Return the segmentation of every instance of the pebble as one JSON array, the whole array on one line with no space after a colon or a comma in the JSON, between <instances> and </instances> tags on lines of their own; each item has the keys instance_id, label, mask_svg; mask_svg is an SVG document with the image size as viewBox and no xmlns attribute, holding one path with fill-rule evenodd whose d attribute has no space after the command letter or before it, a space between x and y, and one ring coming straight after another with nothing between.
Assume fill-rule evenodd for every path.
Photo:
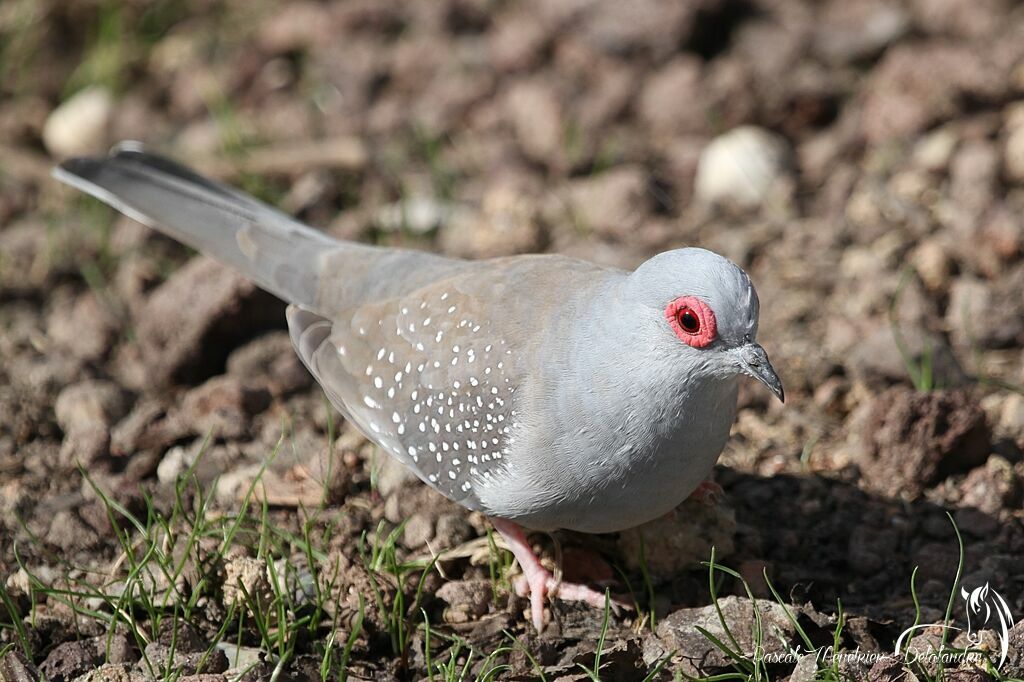
<instances>
[{"instance_id":1,"label":"pebble","mask_svg":"<svg viewBox=\"0 0 1024 682\"><path fill-rule=\"evenodd\" d=\"M436 596L450 606L445 611L445 620L450 623L463 623L481 617L487 613L493 597L492 586L490 580L468 580L464 581L448 581L437 590Z\"/></svg>"},{"instance_id":2,"label":"pebble","mask_svg":"<svg viewBox=\"0 0 1024 682\"><path fill-rule=\"evenodd\" d=\"M385 206L378 211L376 218L376 225L382 230L389 232L407 231L414 234L425 234L436 229L447 221L451 219L456 210L453 205L433 198L413 196Z\"/></svg>"},{"instance_id":3,"label":"pebble","mask_svg":"<svg viewBox=\"0 0 1024 682\"><path fill-rule=\"evenodd\" d=\"M911 261L922 281L929 290L940 292L947 290L953 269L953 263L945 247L938 240L931 239L922 242L913 252L911 256Z\"/></svg>"},{"instance_id":4,"label":"pebble","mask_svg":"<svg viewBox=\"0 0 1024 682\"><path fill-rule=\"evenodd\" d=\"M59 158L90 153L102 152L107 143L108 133L114 109L114 99L105 87L93 86L82 90L69 98L50 113L45 122L42 133L44 144L52 156Z\"/></svg>"},{"instance_id":5,"label":"pebble","mask_svg":"<svg viewBox=\"0 0 1024 682\"><path fill-rule=\"evenodd\" d=\"M434 538L434 527L433 523L429 517L422 513L416 513L409 517L404 528L403 539L403 544L410 549L417 549L424 546Z\"/></svg>"},{"instance_id":6,"label":"pebble","mask_svg":"<svg viewBox=\"0 0 1024 682\"><path fill-rule=\"evenodd\" d=\"M704 203L736 206L740 208L754 208L762 204L778 181L787 176L790 153L789 146L785 139L764 129L752 126L743 126L721 135L710 142L701 154L698 166L695 184L696 198Z\"/></svg>"},{"instance_id":7,"label":"pebble","mask_svg":"<svg viewBox=\"0 0 1024 682\"><path fill-rule=\"evenodd\" d=\"M1004 434L1020 443L1024 443L1024 397L1017 393L1009 393L1003 403L999 414L996 428L999 433Z\"/></svg>"},{"instance_id":8,"label":"pebble","mask_svg":"<svg viewBox=\"0 0 1024 682\"><path fill-rule=\"evenodd\" d=\"M913 159L916 165L927 171L940 172L947 169L951 160L959 140L955 132L948 128L941 128L922 137L916 145L913 151Z\"/></svg>"},{"instance_id":9,"label":"pebble","mask_svg":"<svg viewBox=\"0 0 1024 682\"><path fill-rule=\"evenodd\" d=\"M99 380L87 380L64 388L58 396L55 405L56 418L59 426L66 433L98 426L106 428L122 417L127 412L127 401L125 395L117 385L111 382Z\"/></svg>"},{"instance_id":10,"label":"pebble","mask_svg":"<svg viewBox=\"0 0 1024 682\"><path fill-rule=\"evenodd\" d=\"M1003 158L1004 172L1006 179L1015 184L1024 184L1024 103L1017 103L1008 108L1007 121L1005 127L1005 137L1003 149Z\"/></svg>"}]
</instances>

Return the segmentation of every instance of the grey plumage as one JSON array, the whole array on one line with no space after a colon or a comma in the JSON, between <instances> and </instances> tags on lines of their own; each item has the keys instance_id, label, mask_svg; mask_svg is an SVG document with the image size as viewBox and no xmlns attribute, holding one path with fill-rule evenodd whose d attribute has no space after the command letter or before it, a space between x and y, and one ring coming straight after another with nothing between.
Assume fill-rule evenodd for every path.
<instances>
[{"instance_id":1,"label":"grey plumage","mask_svg":"<svg viewBox=\"0 0 1024 682\"><path fill-rule=\"evenodd\" d=\"M782 394L765 355L752 356L758 316L757 296L745 273L726 259L698 248L661 253L632 273L557 256L526 256L471 263L413 251L372 247L334 240L237 191L201 177L174 163L131 146L116 149L109 158L68 160L55 172L58 178L236 268L289 303L288 325L297 352L342 414L434 488L467 507L538 529L569 528L600 533L636 525L671 510L705 478L724 446L734 416L739 375L751 374ZM683 344L665 321L666 304L683 294L699 297L714 311L719 335L704 349Z\"/></svg>"}]
</instances>

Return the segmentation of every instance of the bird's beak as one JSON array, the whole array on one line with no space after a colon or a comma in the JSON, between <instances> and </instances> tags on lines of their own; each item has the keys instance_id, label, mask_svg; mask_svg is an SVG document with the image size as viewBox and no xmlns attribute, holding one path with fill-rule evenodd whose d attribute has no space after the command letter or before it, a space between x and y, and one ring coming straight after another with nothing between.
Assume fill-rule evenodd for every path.
<instances>
[{"instance_id":1,"label":"bird's beak","mask_svg":"<svg viewBox=\"0 0 1024 682\"><path fill-rule=\"evenodd\" d=\"M781 381L769 360L766 352L763 347L756 343L751 342L737 349L740 367L742 372L764 384L781 402L785 402L784 390Z\"/></svg>"}]
</instances>

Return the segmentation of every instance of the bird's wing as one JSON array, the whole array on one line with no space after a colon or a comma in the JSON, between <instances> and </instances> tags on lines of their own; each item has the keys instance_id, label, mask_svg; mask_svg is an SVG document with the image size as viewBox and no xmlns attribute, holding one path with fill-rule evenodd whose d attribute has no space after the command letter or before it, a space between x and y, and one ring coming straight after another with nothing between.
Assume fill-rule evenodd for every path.
<instances>
[{"instance_id":1,"label":"bird's wing","mask_svg":"<svg viewBox=\"0 0 1024 682\"><path fill-rule=\"evenodd\" d=\"M597 267L553 255L468 264L468 268L400 296L359 305L330 319L292 308L289 312L289 325L297 351L338 408L369 437L416 472L427 484L466 507L479 508L476 486L485 484L509 464L508 457L524 416L519 408L520 391L529 391L531 377L542 362L537 353L551 340L541 338L542 331L564 330L562 289L582 286L581 281L601 272Z\"/></svg>"}]
</instances>

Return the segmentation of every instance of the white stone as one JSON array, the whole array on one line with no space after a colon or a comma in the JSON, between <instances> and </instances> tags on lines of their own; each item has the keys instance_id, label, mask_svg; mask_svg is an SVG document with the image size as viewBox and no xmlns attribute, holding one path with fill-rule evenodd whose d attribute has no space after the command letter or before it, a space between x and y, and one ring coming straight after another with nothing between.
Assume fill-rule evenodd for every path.
<instances>
[{"instance_id":1,"label":"white stone","mask_svg":"<svg viewBox=\"0 0 1024 682\"><path fill-rule=\"evenodd\" d=\"M1004 149L1004 168L1007 179L1017 184L1024 184L1024 121L1016 121L1016 125L1008 126Z\"/></svg>"},{"instance_id":2,"label":"white stone","mask_svg":"<svg viewBox=\"0 0 1024 682\"><path fill-rule=\"evenodd\" d=\"M695 183L696 198L704 203L729 205L745 208L753 208L761 204L778 181L787 175L790 152L789 144L778 135L754 126L743 126L715 138L703 150L699 159Z\"/></svg>"},{"instance_id":3,"label":"white stone","mask_svg":"<svg viewBox=\"0 0 1024 682\"><path fill-rule=\"evenodd\" d=\"M45 122L42 133L43 141L51 155L58 158L91 153L103 152L108 140L108 132L114 109L114 100L106 88L95 86L80 91L68 99L51 112Z\"/></svg>"}]
</instances>

